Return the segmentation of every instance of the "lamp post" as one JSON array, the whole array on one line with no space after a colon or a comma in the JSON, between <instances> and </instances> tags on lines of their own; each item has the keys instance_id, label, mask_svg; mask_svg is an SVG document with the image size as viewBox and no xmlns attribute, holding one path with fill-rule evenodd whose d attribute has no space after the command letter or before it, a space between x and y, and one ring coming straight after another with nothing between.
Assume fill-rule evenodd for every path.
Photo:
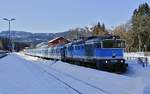
<instances>
[{"instance_id":1,"label":"lamp post","mask_svg":"<svg viewBox=\"0 0 150 94\"><path fill-rule=\"evenodd\" d=\"M9 47L10 52L15 49L12 49L11 36L10 25L11 21L17 20L13 18L10 19L4 18L3 19L3 20L8 21L9 25L9 30L8 28L9 34L9 45L10 49ZM14 48L14 47L13 46L13 48Z\"/></svg>"}]
</instances>

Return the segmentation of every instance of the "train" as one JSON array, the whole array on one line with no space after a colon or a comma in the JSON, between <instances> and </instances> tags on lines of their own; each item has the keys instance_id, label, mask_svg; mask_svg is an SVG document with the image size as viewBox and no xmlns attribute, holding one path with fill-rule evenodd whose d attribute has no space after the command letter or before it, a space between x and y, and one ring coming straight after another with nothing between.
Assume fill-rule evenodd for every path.
<instances>
[{"instance_id":1,"label":"train","mask_svg":"<svg viewBox=\"0 0 150 94\"><path fill-rule=\"evenodd\" d=\"M66 44L63 44L52 47L40 48L31 49L27 49L25 50L25 54L33 56L41 57L43 58L56 60L60 60L74 64L84 66L90 66L90 67L105 71L114 72L125 72L127 68L128 65L125 62L125 58L124 60L123 56L125 45L125 41L115 36L93 36L91 37L75 40Z\"/></svg>"}]
</instances>

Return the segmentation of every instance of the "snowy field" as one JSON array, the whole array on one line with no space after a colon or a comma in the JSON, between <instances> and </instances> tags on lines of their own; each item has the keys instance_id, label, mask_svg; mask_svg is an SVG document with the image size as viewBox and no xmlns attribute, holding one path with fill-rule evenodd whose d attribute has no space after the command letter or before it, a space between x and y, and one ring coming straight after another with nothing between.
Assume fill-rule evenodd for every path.
<instances>
[{"instance_id":1,"label":"snowy field","mask_svg":"<svg viewBox=\"0 0 150 94\"><path fill-rule=\"evenodd\" d=\"M70 64L59 61L57 61L45 60L34 57L24 55L20 53L13 53L4 58L0 59L0 94L150 94L150 68L149 64L148 66L144 68L139 64L134 61L127 61L127 63L129 63L128 71L125 73L121 75L112 73L105 72L93 69L83 67Z\"/></svg>"}]
</instances>

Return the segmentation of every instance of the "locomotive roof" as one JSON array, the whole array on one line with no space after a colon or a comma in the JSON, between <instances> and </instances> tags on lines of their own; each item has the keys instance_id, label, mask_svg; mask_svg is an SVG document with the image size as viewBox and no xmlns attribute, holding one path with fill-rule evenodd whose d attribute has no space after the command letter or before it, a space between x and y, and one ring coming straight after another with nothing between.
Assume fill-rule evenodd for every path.
<instances>
[{"instance_id":1,"label":"locomotive roof","mask_svg":"<svg viewBox=\"0 0 150 94\"><path fill-rule=\"evenodd\" d=\"M95 39L99 39L103 40L104 39L108 39L119 38L119 36L107 35L103 36L92 36L87 38L87 40Z\"/></svg>"},{"instance_id":2,"label":"locomotive roof","mask_svg":"<svg viewBox=\"0 0 150 94\"><path fill-rule=\"evenodd\" d=\"M89 37L76 40L71 42L66 45L69 45L80 44L92 42L99 42L105 39L115 39L113 38L117 39L121 38L118 36L106 35L104 36L93 36Z\"/></svg>"}]
</instances>

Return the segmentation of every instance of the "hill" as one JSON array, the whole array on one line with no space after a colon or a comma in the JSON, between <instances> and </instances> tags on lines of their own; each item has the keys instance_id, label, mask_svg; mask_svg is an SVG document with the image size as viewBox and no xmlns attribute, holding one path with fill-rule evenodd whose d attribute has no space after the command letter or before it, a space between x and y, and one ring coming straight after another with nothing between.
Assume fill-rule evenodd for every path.
<instances>
[{"instance_id":1,"label":"hill","mask_svg":"<svg viewBox=\"0 0 150 94\"><path fill-rule=\"evenodd\" d=\"M33 44L37 44L42 42L46 42L56 37L64 37L71 40L76 39L80 37L84 37L92 35L91 34L91 33L89 29L90 28L85 27L83 28L79 28L71 29L67 31L59 33L33 33L22 31L11 31L10 34L10 38L14 40L13 41L17 42L26 43ZM0 38L8 38L9 40L9 31L1 31L0 34Z\"/></svg>"}]
</instances>

